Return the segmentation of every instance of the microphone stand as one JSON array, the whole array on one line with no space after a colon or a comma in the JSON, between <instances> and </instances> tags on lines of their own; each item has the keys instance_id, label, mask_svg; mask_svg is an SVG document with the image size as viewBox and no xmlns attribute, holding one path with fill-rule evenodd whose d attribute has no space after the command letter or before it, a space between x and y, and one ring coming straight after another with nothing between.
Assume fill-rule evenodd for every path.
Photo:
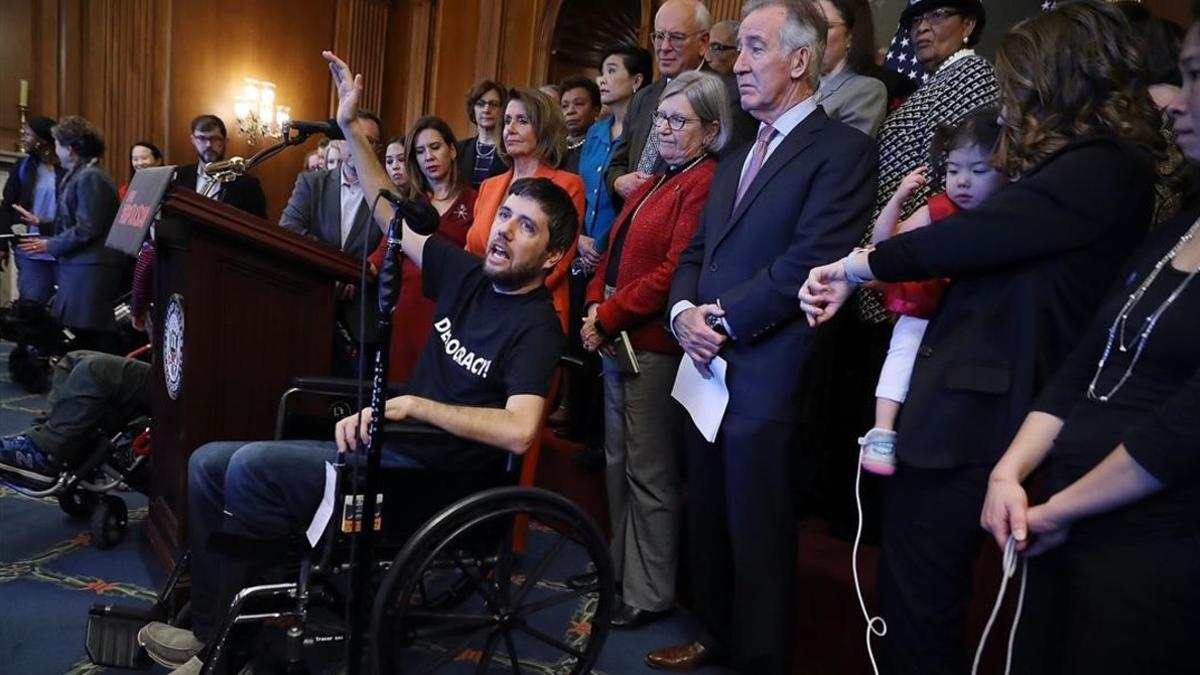
<instances>
[{"instance_id":1,"label":"microphone stand","mask_svg":"<svg viewBox=\"0 0 1200 675\"><path fill-rule=\"evenodd\" d=\"M361 669L370 585L374 564L372 554L375 535L374 527L377 508L377 494L381 464L383 416L386 403L390 337L392 329L392 312L399 295L402 278L401 213L397 208L388 228L386 252L378 275L378 305L380 316L377 324L378 342L370 402L372 413L368 429L367 466L361 515L353 536L357 538L357 545L353 548L349 576L350 595L347 603L350 622L347 656L348 675L358 675Z\"/></svg>"},{"instance_id":2,"label":"microphone stand","mask_svg":"<svg viewBox=\"0 0 1200 675\"><path fill-rule=\"evenodd\" d=\"M309 138L314 132L295 130L285 124L282 140L274 145L264 148L243 162L236 157L230 159L231 165L228 169L209 175L210 181L204 193L204 197L212 197L221 184L232 182L260 163L289 147L301 144Z\"/></svg>"}]
</instances>

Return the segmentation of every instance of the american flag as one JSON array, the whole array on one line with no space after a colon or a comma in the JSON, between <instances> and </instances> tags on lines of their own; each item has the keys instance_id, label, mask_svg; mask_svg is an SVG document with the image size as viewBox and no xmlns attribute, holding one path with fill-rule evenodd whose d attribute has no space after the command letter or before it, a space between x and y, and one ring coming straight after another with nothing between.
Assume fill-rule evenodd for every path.
<instances>
[{"instance_id":1,"label":"american flag","mask_svg":"<svg viewBox=\"0 0 1200 675\"><path fill-rule=\"evenodd\" d=\"M884 61L884 66L897 72L913 81L918 87L928 79L930 74L916 57L914 45L907 30L898 25L889 45ZM1056 0L1038 0L1042 11L1047 11L1055 8ZM916 4L919 0L909 0L908 5Z\"/></svg>"}]
</instances>

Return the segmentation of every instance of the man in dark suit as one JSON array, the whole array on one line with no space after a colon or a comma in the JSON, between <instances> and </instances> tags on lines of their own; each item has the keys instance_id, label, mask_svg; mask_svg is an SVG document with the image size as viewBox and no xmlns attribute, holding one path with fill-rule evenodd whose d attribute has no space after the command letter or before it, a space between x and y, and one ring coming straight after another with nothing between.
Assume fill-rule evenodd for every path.
<instances>
[{"instance_id":1,"label":"man in dark suit","mask_svg":"<svg viewBox=\"0 0 1200 675\"><path fill-rule=\"evenodd\" d=\"M670 291L670 326L686 354L681 369L695 367L706 375L715 356L725 360L729 402L714 443L707 442L692 424L687 425L685 443L689 485L688 520L694 607L709 633L700 640L651 652L646 659L651 666L671 670L690 670L727 653L738 672L766 675L791 673L796 542L790 472L800 372L813 336L794 299L810 268L838 259L853 247L865 230L876 186L875 147L866 135L827 117L814 101L827 28L822 15L804 0L750 0L743 9L734 71L742 94L741 103L760 123L755 143L719 163L697 234L682 255Z\"/></svg>"},{"instance_id":2,"label":"man in dark suit","mask_svg":"<svg viewBox=\"0 0 1200 675\"><path fill-rule=\"evenodd\" d=\"M661 95L670 80L686 70L709 69L704 60L708 44L711 19L708 9L698 0L667 0L656 14L652 36L655 57L661 77L649 86L637 92L630 101L621 135L618 139L606 176L606 181L618 206L641 183L666 169L657 151L657 140L653 119ZM732 75L721 76L726 85L733 123L725 153L732 153L754 138L757 123L740 107L737 83Z\"/></svg>"},{"instance_id":3,"label":"man in dark suit","mask_svg":"<svg viewBox=\"0 0 1200 675\"><path fill-rule=\"evenodd\" d=\"M299 173L293 191L281 216L280 225L287 229L316 239L326 245L360 258L374 251L382 237L381 231L370 222L370 203L375 196L365 194L360 183L353 152L347 144L343 161L338 169ZM356 342L366 342L369 354L375 341L378 314L375 303L368 301L363 313L354 285L339 286L338 322L354 343L350 343L340 335L334 340L339 352L335 353L338 371L349 376L356 372ZM382 146L382 126L378 116L360 109L358 118L368 140L377 153ZM373 296L373 284L367 288L368 299Z\"/></svg>"},{"instance_id":4,"label":"man in dark suit","mask_svg":"<svg viewBox=\"0 0 1200 675\"><path fill-rule=\"evenodd\" d=\"M178 166L173 185L202 193L207 191L210 181L200 170L204 164L224 159L227 136L226 128L221 118L211 114L202 114L193 119L191 125L191 139L198 155L198 163ZM231 182L222 184L214 197L220 201L262 218L266 217L266 199L259 181L254 175L245 174Z\"/></svg>"}]
</instances>

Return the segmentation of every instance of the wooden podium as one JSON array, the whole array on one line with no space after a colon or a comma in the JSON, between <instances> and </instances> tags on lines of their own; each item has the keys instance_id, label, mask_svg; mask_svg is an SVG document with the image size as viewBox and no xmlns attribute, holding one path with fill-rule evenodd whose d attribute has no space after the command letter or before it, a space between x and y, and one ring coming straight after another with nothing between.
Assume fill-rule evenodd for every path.
<instances>
[{"instance_id":1,"label":"wooden podium","mask_svg":"<svg viewBox=\"0 0 1200 675\"><path fill-rule=\"evenodd\" d=\"M154 552L167 567L185 542L188 456L203 443L216 440L265 440L271 437L277 403L291 376L330 373L335 306L334 281L358 282L360 263L350 256L237 209L185 189L175 189L165 201L157 230L153 359L152 425L153 458L147 534Z\"/></svg>"}]
</instances>

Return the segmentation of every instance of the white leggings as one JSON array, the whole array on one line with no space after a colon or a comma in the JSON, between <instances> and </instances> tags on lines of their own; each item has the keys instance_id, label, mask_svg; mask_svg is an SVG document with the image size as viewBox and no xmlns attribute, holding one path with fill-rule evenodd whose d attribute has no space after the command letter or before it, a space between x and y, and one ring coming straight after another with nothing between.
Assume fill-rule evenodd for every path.
<instances>
[{"instance_id":1,"label":"white leggings","mask_svg":"<svg viewBox=\"0 0 1200 675\"><path fill-rule=\"evenodd\" d=\"M895 323L886 359L882 367L875 393L876 397L903 403L907 395L918 350L929 320L902 315Z\"/></svg>"}]
</instances>

